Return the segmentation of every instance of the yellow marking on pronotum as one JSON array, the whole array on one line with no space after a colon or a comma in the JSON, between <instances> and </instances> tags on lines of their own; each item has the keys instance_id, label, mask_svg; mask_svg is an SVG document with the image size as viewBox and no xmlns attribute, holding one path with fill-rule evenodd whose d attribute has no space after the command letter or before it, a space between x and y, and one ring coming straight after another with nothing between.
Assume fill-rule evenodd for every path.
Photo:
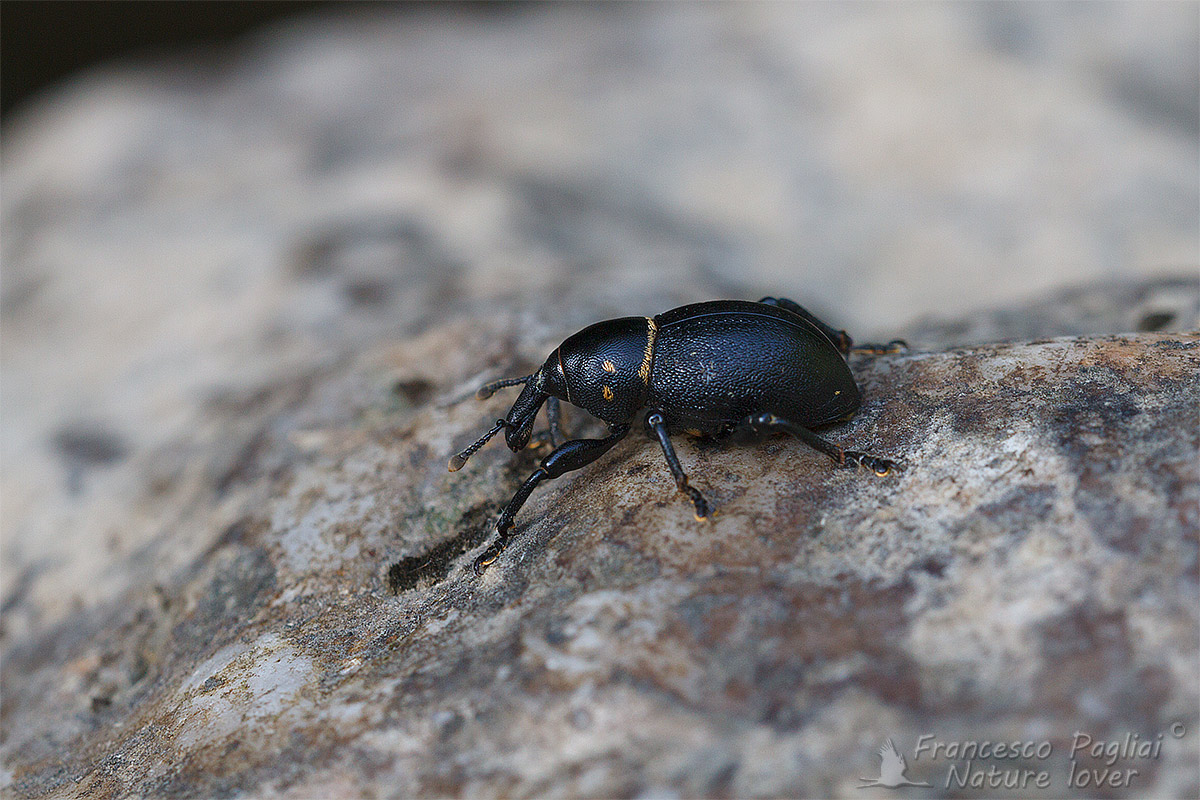
<instances>
[{"instance_id":1,"label":"yellow marking on pronotum","mask_svg":"<svg viewBox=\"0 0 1200 800\"><path fill-rule=\"evenodd\" d=\"M561 346L556 351L560 372L563 377L563 384L566 390L567 395L566 399L568 403L572 403L571 395L568 381L566 371L564 367L562 359Z\"/></svg>"},{"instance_id":2,"label":"yellow marking on pronotum","mask_svg":"<svg viewBox=\"0 0 1200 800\"><path fill-rule=\"evenodd\" d=\"M610 386L603 384L602 391L603 396L606 401L612 401L614 397L614 394Z\"/></svg>"},{"instance_id":3,"label":"yellow marking on pronotum","mask_svg":"<svg viewBox=\"0 0 1200 800\"><path fill-rule=\"evenodd\" d=\"M657 326L653 318L646 318L648 326L647 331L647 340L642 363L639 369L638 373L644 384L648 385L650 374L650 370L657 331Z\"/></svg>"},{"instance_id":4,"label":"yellow marking on pronotum","mask_svg":"<svg viewBox=\"0 0 1200 800\"><path fill-rule=\"evenodd\" d=\"M615 365L609 360L605 360L602 366L603 370L609 373L614 373L616 370Z\"/></svg>"}]
</instances>

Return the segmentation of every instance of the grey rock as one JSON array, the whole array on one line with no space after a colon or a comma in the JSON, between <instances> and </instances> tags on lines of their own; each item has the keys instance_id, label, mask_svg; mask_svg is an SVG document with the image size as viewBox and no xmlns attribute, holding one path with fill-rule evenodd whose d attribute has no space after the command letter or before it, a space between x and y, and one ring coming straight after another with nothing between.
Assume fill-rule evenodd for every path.
<instances>
[{"instance_id":1,"label":"grey rock","mask_svg":"<svg viewBox=\"0 0 1200 800\"><path fill-rule=\"evenodd\" d=\"M1064 288L1039 301L1006 308L993 308L957 319L930 317L916 322L903 331L909 342L918 346L941 347L1028 340L1055 336L1115 334L1126 332L1183 331L1200 330L1200 280L1197 276L1180 274L1139 281L1114 280Z\"/></svg>"},{"instance_id":2,"label":"grey rock","mask_svg":"<svg viewBox=\"0 0 1200 800\"><path fill-rule=\"evenodd\" d=\"M433 390L429 404L304 427L273 419L260 450L287 452L274 475L258 475L266 500L223 529L200 525L204 546L186 566L155 587L135 585L112 600L5 638L5 756L17 792L36 796L56 788L75 794L514 795L843 795L876 769L873 752L889 736L911 753L917 739L1050 741L1055 756L1019 765L1048 771L1052 785L1065 792L1072 735L1078 730L1104 740L1165 735L1160 757L1119 761L1138 770L1136 793L1187 794L1194 785L1197 666L1197 410L1200 334L1130 334L880 357L855 363L869 399L861 415L829 436L899 458L904 471L885 479L841 469L788 439L730 448L680 443L681 458L720 511L711 523L696 524L651 443L634 436L586 472L563 477L537 493L520 518L521 537L481 579L470 573L470 558L502 501L534 459L487 448L461 473L445 473L445 456L501 409L502 402L456 401L458 380ZM411 375L431 363L416 346L388 351L394 370ZM944 784L950 761L910 760L909 778ZM357 392L361 364L326 379L329 397ZM462 339L454 327L431 334L434 349ZM9 617L35 613L30 598L16 596ZM309 410L281 411L294 422Z\"/></svg>"}]
</instances>

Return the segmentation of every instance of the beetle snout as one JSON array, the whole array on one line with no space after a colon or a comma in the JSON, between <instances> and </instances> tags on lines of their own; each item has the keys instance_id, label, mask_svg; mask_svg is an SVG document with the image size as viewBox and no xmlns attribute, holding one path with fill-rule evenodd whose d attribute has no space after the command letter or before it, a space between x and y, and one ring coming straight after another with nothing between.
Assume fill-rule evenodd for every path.
<instances>
[{"instance_id":1,"label":"beetle snout","mask_svg":"<svg viewBox=\"0 0 1200 800\"><path fill-rule=\"evenodd\" d=\"M507 415L508 424L505 431L505 437L508 447L515 452L524 448L530 441L533 426L540 409L549 396L532 379L524 388Z\"/></svg>"},{"instance_id":2,"label":"beetle snout","mask_svg":"<svg viewBox=\"0 0 1200 800\"><path fill-rule=\"evenodd\" d=\"M506 428L505 433L506 444L512 451L516 452L527 446L531 438L532 430L536 417L536 411L523 418L515 420L510 417L509 424Z\"/></svg>"}]
</instances>

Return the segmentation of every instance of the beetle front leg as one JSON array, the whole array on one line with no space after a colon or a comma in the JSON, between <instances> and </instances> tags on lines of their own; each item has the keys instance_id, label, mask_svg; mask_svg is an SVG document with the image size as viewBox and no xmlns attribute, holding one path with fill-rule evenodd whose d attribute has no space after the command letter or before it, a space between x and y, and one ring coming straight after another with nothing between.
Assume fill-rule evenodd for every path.
<instances>
[{"instance_id":1,"label":"beetle front leg","mask_svg":"<svg viewBox=\"0 0 1200 800\"><path fill-rule=\"evenodd\" d=\"M474 563L474 570L477 575L496 560L507 546L511 538L510 532L515 516L528 499L534 488L544 480L556 478L567 472L578 469L592 462L609 450L627 434L630 428L628 424L612 426L610 435L601 439L580 439L564 442L540 462L540 467L530 475L503 510L496 524L498 538Z\"/></svg>"},{"instance_id":2,"label":"beetle front leg","mask_svg":"<svg viewBox=\"0 0 1200 800\"><path fill-rule=\"evenodd\" d=\"M688 479L679 461L669 437L664 417L660 412L652 411L646 418L646 425L651 435L655 437L660 445L679 492L686 494L694 504L694 514L697 521L704 521L710 516L710 507L701 493L689 484Z\"/></svg>"},{"instance_id":3,"label":"beetle front leg","mask_svg":"<svg viewBox=\"0 0 1200 800\"><path fill-rule=\"evenodd\" d=\"M808 429L771 413L761 413L749 416L742 424L760 432L785 432L799 439L811 447L827 455L840 466L859 466L869 469L882 478L900 467L896 462L857 451L845 450L841 447L827 441Z\"/></svg>"}]
</instances>

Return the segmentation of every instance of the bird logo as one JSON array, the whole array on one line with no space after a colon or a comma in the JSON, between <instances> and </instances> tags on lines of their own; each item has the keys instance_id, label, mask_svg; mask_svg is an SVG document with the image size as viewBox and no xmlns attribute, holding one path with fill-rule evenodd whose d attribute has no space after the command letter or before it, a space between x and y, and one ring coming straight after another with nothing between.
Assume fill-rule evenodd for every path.
<instances>
[{"instance_id":1,"label":"bird logo","mask_svg":"<svg viewBox=\"0 0 1200 800\"><path fill-rule=\"evenodd\" d=\"M917 786L930 787L931 783L910 781L906 776L907 766L906 759L896 748L893 741L889 738L878 750L881 759L879 779L859 778L862 782L858 788L878 786L889 788L895 788L903 786Z\"/></svg>"}]
</instances>

